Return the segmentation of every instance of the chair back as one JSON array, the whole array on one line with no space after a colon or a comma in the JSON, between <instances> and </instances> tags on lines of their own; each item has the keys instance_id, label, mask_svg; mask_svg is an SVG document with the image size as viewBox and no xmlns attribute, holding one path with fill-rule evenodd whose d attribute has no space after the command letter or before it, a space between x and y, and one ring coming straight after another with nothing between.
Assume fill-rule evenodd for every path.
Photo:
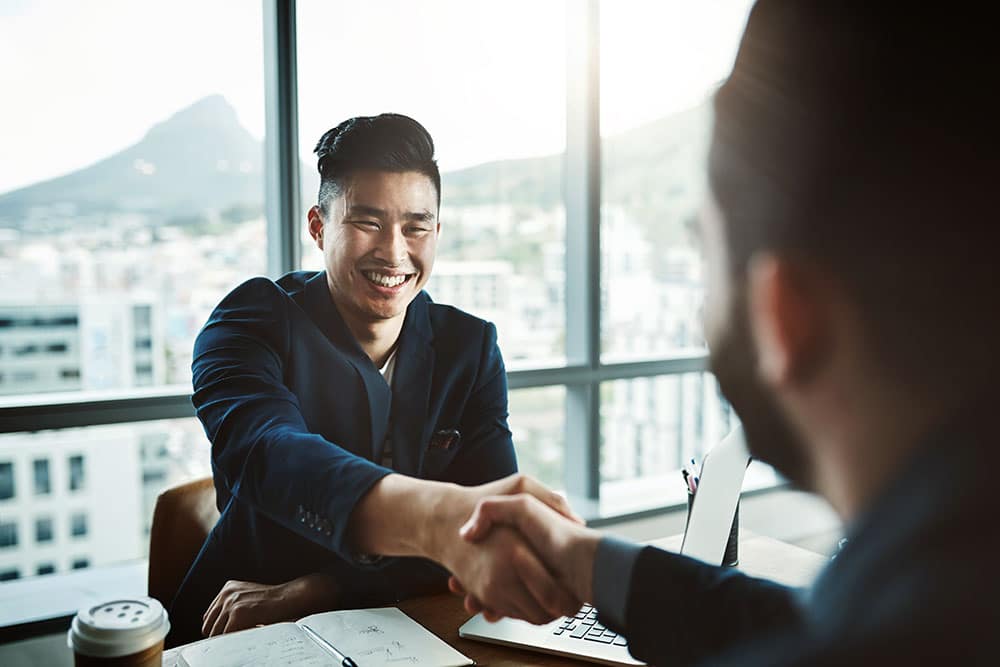
<instances>
[{"instance_id":1,"label":"chair back","mask_svg":"<svg viewBox=\"0 0 1000 667\"><path fill-rule=\"evenodd\" d=\"M148 578L148 595L160 601L168 609L177 591L219 516L216 506L216 496L212 478L205 477L168 489L159 495L155 505L150 535Z\"/></svg>"}]
</instances>

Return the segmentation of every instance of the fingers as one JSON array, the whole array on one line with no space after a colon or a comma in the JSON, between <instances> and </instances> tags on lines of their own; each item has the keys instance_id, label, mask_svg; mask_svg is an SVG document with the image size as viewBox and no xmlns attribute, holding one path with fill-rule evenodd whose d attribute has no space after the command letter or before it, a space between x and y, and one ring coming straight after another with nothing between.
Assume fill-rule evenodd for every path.
<instances>
[{"instance_id":1,"label":"fingers","mask_svg":"<svg viewBox=\"0 0 1000 667\"><path fill-rule=\"evenodd\" d=\"M474 542L483 539L494 525L501 524L510 526L518 530L535 549L544 555L547 550L549 527L548 523L555 517L547 514L548 510L531 495L522 494L514 496L501 496L479 500L471 517L460 529L460 535L468 541Z\"/></svg>"},{"instance_id":2,"label":"fingers","mask_svg":"<svg viewBox=\"0 0 1000 667\"><path fill-rule=\"evenodd\" d=\"M457 595L463 596L467 595L467 592L458 579L454 576L450 576L448 582L448 587L451 592Z\"/></svg>"},{"instance_id":3,"label":"fingers","mask_svg":"<svg viewBox=\"0 0 1000 667\"><path fill-rule=\"evenodd\" d=\"M522 492L530 494L555 511L569 519L577 523L583 524L584 520L573 511L565 497L561 494L551 490L541 483L529 476L523 476L522 488Z\"/></svg>"},{"instance_id":4,"label":"fingers","mask_svg":"<svg viewBox=\"0 0 1000 667\"><path fill-rule=\"evenodd\" d=\"M202 635L206 637L211 636L211 632L223 609L225 599L227 599L230 591L237 582L230 580L222 587L211 603L203 616Z\"/></svg>"},{"instance_id":5,"label":"fingers","mask_svg":"<svg viewBox=\"0 0 1000 667\"><path fill-rule=\"evenodd\" d=\"M546 617L540 623L546 623L557 617L575 614L582 604L561 585L537 558L533 554L528 557L515 558L513 564L516 572L534 601L546 612Z\"/></svg>"}]
</instances>

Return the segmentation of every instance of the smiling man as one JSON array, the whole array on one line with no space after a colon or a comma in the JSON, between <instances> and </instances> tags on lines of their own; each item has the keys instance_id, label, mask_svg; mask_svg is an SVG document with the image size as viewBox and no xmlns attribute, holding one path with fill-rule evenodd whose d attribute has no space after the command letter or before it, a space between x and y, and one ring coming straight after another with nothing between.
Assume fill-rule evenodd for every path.
<instances>
[{"instance_id":1,"label":"smiling man","mask_svg":"<svg viewBox=\"0 0 1000 667\"><path fill-rule=\"evenodd\" d=\"M321 181L318 202L308 213L309 232L324 256L325 272L294 272L274 281L257 277L236 288L215 309L194 345L193 401L212 446L212 463L220 517L171 605L172 644L339 607L383 604L445 587L447 570L472 580L504 563L511 575L491 578L487 584L527 617L542 621L573 610L580 604L555 582L513 530L499 531L483 549L460 541L457 528L485 495L529 492L565 515L571 514L562 498L518 474L508 421L506 376L493 325L448 306L434 304L423 290L432 270L439 233L440 178L429 133L413 119L394 114L349 119L323 135L316 148ZM517 573L533 573L543 583L528 590Z\"/></svg>"}]
</instances>

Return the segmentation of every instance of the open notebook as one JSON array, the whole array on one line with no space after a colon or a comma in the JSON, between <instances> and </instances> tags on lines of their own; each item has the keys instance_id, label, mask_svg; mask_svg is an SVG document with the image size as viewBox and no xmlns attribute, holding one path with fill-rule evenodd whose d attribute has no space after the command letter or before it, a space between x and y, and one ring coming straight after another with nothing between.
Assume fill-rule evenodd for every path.
<instances>
[{"instance_id":1,"label":"open notebook","mask_svg":"<svg viewBox=\"0 0 1000 667\"><path fill-rule=\"evenodd\" d=\"M328 650L312 639L301 626L306 625L361 667L379 667L385 665L399 665L435 667L458 667L475 664L395 607L373 609L333 611L307 616L294 623L280 623L230 634L197 643L181 649L179 663L188 667L228 667L292 665L317 666L339 665Z\"/></svg>"}]
</instances>

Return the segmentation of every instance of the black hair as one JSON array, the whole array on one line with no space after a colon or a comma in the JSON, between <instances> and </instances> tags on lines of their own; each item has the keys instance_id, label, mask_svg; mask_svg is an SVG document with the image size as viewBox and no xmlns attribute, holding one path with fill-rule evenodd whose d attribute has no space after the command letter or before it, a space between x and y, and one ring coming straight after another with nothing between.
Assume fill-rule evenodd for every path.
<instances>
[{"instance_id":1,"label":"black hair","mask_svg":"<svg viewBox=\"0 0 1000 667\"><path fill-rule=\"evenodd\" d=\"M996 65L990 17L969 5L859 0L762 0L753 8L732 72L714 98L715 119L709 161L709 185L722 213L732 278L740 285L751 257L761 251L790 254L820 265L837 278L860 309L875 356L897 376L927 384L982 382L996 365L1000 292L996 258L998 238L994 199L998 146L992 100Z\"/></svg>"},{"instance_id":2,"label":"black hair","mask_svg":"<svg viewBox=\"0 0 1000 667\"><path fill-rule=\"evenodd\" d=\"M414 119L400 114L384 113L377 116L352 117L324 133L316 145L317 166L320 176L318 204L325 213L330 201L342 193L345 179L357 170L366 169L394 172L414 171L426 175L434 183L440 207L441 189L440 173L434 155L434 143L428 131Z\"/></svg>"}]
</instances>

